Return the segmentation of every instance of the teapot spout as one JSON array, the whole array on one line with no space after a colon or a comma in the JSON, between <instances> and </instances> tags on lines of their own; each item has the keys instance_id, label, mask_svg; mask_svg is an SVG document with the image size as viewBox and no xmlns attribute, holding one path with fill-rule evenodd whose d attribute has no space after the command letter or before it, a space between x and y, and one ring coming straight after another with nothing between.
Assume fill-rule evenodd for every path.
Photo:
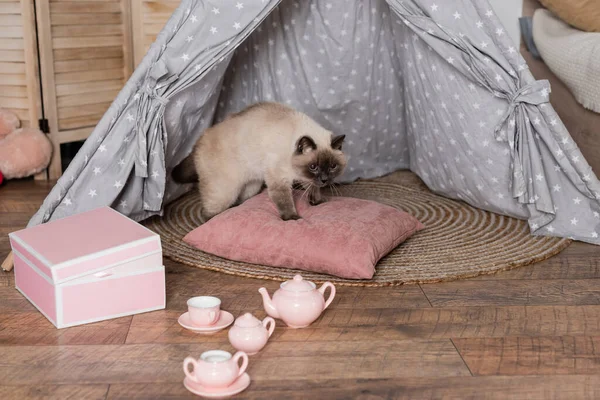
<instances>
[{"instance_id":1,"label":"teapot spout","mask_svg":"<svg viewBox=\"0 0 600 400\"><path fill-rule=\"evenodd\" d=\"M262 296L263 300L263 304L264 308L268 315L274 318L279 318L279 314L270 297L267 291L264 287L259 288L259 292Z\"/></svg>"}]
</instances>

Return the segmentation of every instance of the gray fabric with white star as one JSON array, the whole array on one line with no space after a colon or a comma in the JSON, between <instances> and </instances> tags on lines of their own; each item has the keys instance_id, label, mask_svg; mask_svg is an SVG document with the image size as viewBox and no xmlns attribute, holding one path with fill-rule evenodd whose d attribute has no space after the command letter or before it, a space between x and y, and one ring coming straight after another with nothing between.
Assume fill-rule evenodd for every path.
<instances>
[{"instance_id":1,"label":"gray fabric with white star","mask_svg":"<svg viewBox=\"0 0 600 400\"><path fill-rule=\"evenodd\" d=\"M191 189L191 185L178 185L167 178L173 168L187 156L203 130L226 115L258 101L278 101L305 112L334 133L347 135L345 150L350 160L342 181L381 176L401 168L411 168L434 192L501 214L527 219L534 234L565 237L600 244L600 183L548 101L550 92L548 81L536 81L486 0L339 1L259 0L184 0L159 34L158 39L30 222L31 226L107 205L138 221L163 212L164 205Z\"/></svg>"}]
</instances>

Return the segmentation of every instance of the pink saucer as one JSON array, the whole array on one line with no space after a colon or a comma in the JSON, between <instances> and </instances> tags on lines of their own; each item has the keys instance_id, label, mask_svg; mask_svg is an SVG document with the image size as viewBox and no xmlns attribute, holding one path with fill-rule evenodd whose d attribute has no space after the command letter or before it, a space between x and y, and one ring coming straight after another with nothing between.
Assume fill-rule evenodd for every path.
<instances>
[{"instance_id":1,"label":"pink saucer","mask_svg":"<svg viewBox=\"0 0 600 400\"><path fill-rule=\"evenodd\" d=\"M185 378L183 383L187 390L199 396L210 398L226 398L237 394L245 390L250 384L251 380L248 374L246 372L228 387L218 389L214 388L207 388L191 380L187 377Z\"/></svg>"},{"instance_id":2,"label":"pink saucer","mask_svg":"<svg viewBox=\"0 0 600 400\"><path fill-rule=\"evenodd\" d=\"M178 318L178 323L183 327L194 332L202 334L213 334L217 332L222 330L232 324L234 320L234 316L230 313L226 311L221 310L220 316L218 321L214 325L206 326L197 326L192 323L189 317L189 313L187 311Z\"/></svg>"}]
</instances>

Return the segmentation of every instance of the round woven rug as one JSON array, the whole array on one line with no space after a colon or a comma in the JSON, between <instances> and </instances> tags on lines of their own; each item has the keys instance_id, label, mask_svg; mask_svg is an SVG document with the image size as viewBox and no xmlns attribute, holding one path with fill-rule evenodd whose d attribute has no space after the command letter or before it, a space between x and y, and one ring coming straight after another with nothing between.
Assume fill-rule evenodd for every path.
<instances>
[{"instance_id":1,"label":"round woven rug","mask_svg":"<svg viewBox=\"0 0 600 400\"><path fill-rule=\"evenodd\" d=\"M499 215L472 207L467 204L436 195L424 188L377 182L364 181L338 187L339 195L377 201L404 210L419 219L426 227L393 251L379 262L374 277L370 280L350 280L323 274L300 271L304 278L317 282L330 281L338 285L357 286L384 286L414 283L430 283L478 276L539 262L558 253L570 244L570 240L557 238L532 236L525 221ZM161 236L164 254L173 260L196 267L240 276L281 281L291 279L298 270L236 262L220 258L203 252L183 242L182 238L190 231L200 225L197 193L195 190L166 206L164 217L153 217L144 224Z\"/></svg>"}]
</instances>

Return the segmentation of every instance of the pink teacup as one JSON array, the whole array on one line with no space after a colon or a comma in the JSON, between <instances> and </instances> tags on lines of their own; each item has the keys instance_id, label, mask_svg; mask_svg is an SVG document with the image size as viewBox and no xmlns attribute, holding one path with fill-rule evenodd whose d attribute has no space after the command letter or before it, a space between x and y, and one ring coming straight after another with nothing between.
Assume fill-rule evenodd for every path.
<instances>
[{"instance_id":1,"label":"pink teacup","mask_svg":"<svg viewBox=\"0 0 600 400\"><path fill-rule=\"evenodd\" d=\"M222 350L211 350L201 354L200 359L196 360L191 357L186 357L183 363L183 368L186 375L189 379L207 388L224 388L229 386L236 381L239 377L243 375L248 365L248 355L240 350L232 356L230 353ZM194 368L192 372L189 371L189 364L192 364ZM240 367L238 363L241 358L243 361Z\"/></svg>"},{"instance_id":2,"label":"pink teacup","mask_svg":"<svg viewBox=\"0 0 600 400\"><path fill-rule=\"evenodd\" d=\"M220 306L221 302L219 298L211 296L198 296L191 298L187 301L189 316L192 323L197 326L207 326L214 325L219 320L220 314Z\"/></svg>"}]
</instances>

